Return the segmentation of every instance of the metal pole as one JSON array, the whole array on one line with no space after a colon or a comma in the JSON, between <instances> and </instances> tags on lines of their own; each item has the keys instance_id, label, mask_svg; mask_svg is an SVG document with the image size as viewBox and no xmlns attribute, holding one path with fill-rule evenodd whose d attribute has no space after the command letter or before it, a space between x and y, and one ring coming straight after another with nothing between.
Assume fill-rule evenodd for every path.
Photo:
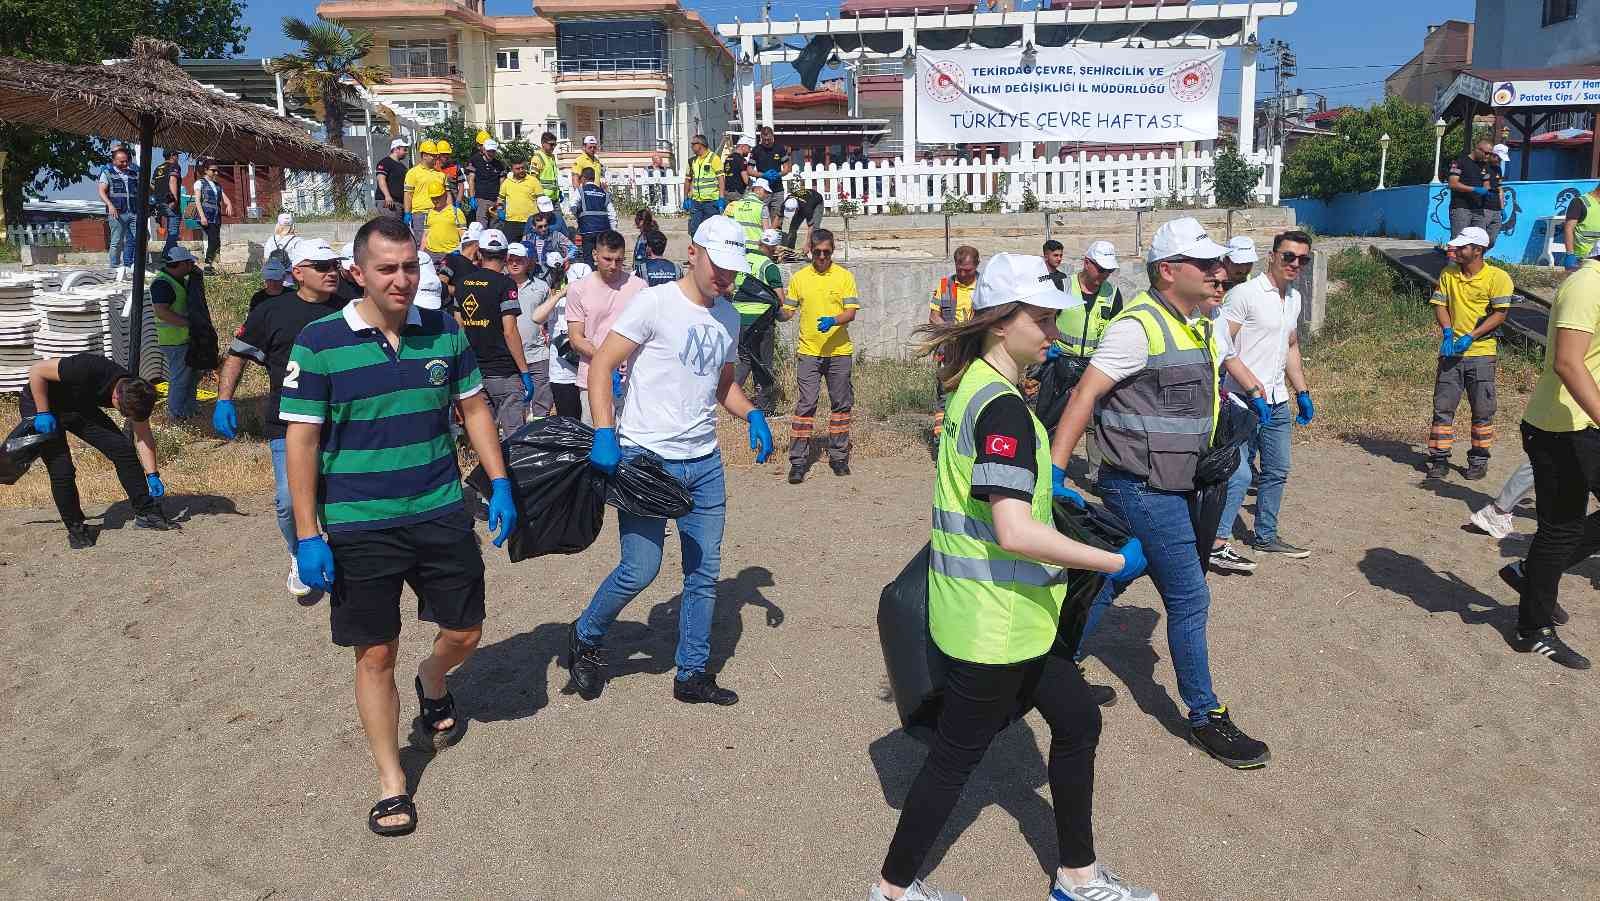
<instances>
[{"instance_id":1,"label":"metal pole","mask_svg":"<svg viewBox=\"0 0 1600 901\"><path fill-rule=\"evenodd\" d=\"M136 251L133 266L130 304L127 369L136 377L141 375L140 359L143 312L143 297L148 239L149 235L147 190L137 190L134 197L135 220L134 246ZM139 115L139 139L141 158L151 159L156 121L153 115L147 113Z\"/></svg>"}]
</instances>

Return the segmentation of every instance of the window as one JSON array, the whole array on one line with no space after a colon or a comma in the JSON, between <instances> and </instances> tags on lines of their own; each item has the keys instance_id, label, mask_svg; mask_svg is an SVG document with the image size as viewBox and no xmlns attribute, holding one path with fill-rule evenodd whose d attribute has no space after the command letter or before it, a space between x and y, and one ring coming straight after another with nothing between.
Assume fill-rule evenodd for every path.
<instances>
[{"instance_id":1,"label":"window","mask_svg":"<svg viewBox=\"0 0 1600 901\"><path fill-rule=\"evenodd\" d=\"M545 48L541 50L542 66L543 71L552 72L557 71L557 52L555 48Z\"/></svg>"},{"instance_id":2,"label":"window","mask_svg":"<svg viewBox=\"0 0 1600 901\"><path fill-rule=\"evenodd\" d=\"M545 120L545 130L556 135L558 141L565 141L569 139L566 121L552 117Z\"/></svg>"},{"instance_id":3,"label":"window","mask_svg":"<svg viewBox=\"0 0 1600 901\"><path fill-rule=\"evenodd\" d=\"M666 32L662 22L645 20L613 20L604 22L557 23L558 70L563 73L631 71L661 71L665 69L666 49Z\"/></svg>"},{"instance_id":4,"label":"window","mask_svg":"<svg viewBox=\"0 0 1600 901\"><path fill-rule=\"evenodd\" d=\"M496 51L496 69L503 71L520 71L520 49L504 49Z\"/></svg>"},{"instance_id":5,"label":"window","mask_svg":"<svg viewBox=\"0 0 1600 901\"><path fill-rule=\"evenodd\" d=\"M598 114L598 135L602 146L613 151L654 151L658 149L656 138L656 114L655 110L635 109L631 110L600 110Z\"/></svg>"},{"instance_id":6,"label":"window","mask_svg":"<svg viewBox=\"0 0 1600 901\"><path fill-rule=\"evenodd\" d=\"M425 125L437 124L450 116L456 109L449 101L393 101L389 103L399 111Z\"/></svg>"},{"instance_id":7,"label":"window","mask_svg":"<svg viewBox=\"0 0 1600 901\"><path fill-rule=\"evenodd\" d=\"M426 40L394 40L389 43L389 59L391 74L396 77L446 77L454 74L454 67L450 62L449 43L446 39L430 39Z\"/></svg>"},{"instance_id":8,"label":"window","mask_svg":"<svg viewBox=\"0 0 1600 901\"><path fill-rule=\"evenodd\" d=\"M1575 18L1576 12L1577 0L1543 0L1543 13L1542 26L1548 26Z\"/></svg>"},{"instance_id":9,"label":"window","mask_svg":"<svg viewBox=\"0 0 1600 901\"><path fill-rule=\"evenodd\" d=\"M516 140L522 137L523 124L522 120L499 120L498 125L499 139L503 141L509 141Z\"/></svg>"}]
</instances>

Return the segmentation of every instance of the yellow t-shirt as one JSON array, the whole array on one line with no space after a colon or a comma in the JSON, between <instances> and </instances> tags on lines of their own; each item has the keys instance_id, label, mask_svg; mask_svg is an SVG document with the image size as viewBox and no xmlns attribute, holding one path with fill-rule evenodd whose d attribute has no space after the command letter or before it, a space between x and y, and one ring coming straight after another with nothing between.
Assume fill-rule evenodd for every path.
<instances>
[{"instance_id":1,"label":"yellow t-shirt","mask_svg":"<svg viewBox=\"0 0 1600 901\"><path fill-rule=\"evenodd\" d=\"M536 198L543 194L543 186L538 179L530 175L525 175L520 181L508 175L501 183L499 197L504 205L506 222L523 223L536 211Z\"/></svg>"},{"instance_id":2,"label":"yellow t-shirt","mask_svg":"<svg viewBox=\"0 0 1600 901\"><path fill-rule=\"evenodd\" d=\"M1511 278L1507 272L1487 263L1472 277L1465 276L1456 264L1451 263L1444 268L1430 303L1446 307L1450 321L1457 336L1470 332L1494 311L1508 309L1515 301L1515 289ZM1463 356L1470 358L1496 355L1496 340L1490 336L1475 341Z\"/></svg>"},{"instance_id":3,"label":"yellow t-shirt","mask_svg":"<svg viewBox=\"0 0 1600 901\"><path fill-rule=\"evenodd\" d=\"M1553 432L1579 431L1596 425L1577 403L1554 371L1555 348L1558 328L1589 333L1590 340L1585 357L1585 365L1591 377L1600 382L1600 261L1589 260L1577 271L1568 277L1558 292L1551 310L1544 369L1525 411L1524 420L1538 429Z\"/></svg>"},{"instance_id":4,"label":"yellow t-shirt","mask_svg":"<svg viewBox=\"0 0 1600 901\"><path fill-rule=\"evenodd\" d=\"M459 247L462 230L466 225L465 217L458 207L448 206L442 210L429 210L426 224L424 250L435 253L447 253Z\"/></svg>"},{"instance_id":5,"label":"yellow t-shirt","mask_svg":"<svg viewBox=\"0 0 1600 901\"><path fill-rule=\"evenodd\" d=\"M955 322L959 323L970 319L972 315L972 296L976 281L971 285L965 285L951 277L946 277L950 284L954 284L955 304ZM941 304L943 281L935 287L930 304L930 311L937 313L941 312Z\"/></svg>"},{"instance_id":6,"label":"yellow t-shirt","mask_svg":"<svg viewBox=\"0 0 1600 901\"><path fill-rule=\"evenodd\" d=\"M834 264L824 273L818 273L814 266L807 266L797 271L791 278L785 310L799 310L797 354L820 357L847 356L854 354L847 326L837 324L825 334L818 331L818 318L825 316L837 316L848 309L859 309L860 305L854 275L838 264Z\"/></svg>"},{"instance_id":7,"label":"yellow t-shirt","mask_svg":"<svg viewBox=\"0 0 1600 901\"><path fill-rule=\"evenodd\" d=\"M586 152L581 152L573 164L570 173L572 184L575 190L581 185L581 173L586 169L593 169L595 173L595 180L597 184L604 179L604 167L602 163Z\"/></svg>"},{"instance_id":8,"label":"yellow t-shirt","mask_svg":"<svg viewBox=\"0 0 1600 901\"><path fill-rule=\"evenodd\" d=\"M446 185L445 174L427 166L415 165L406 173L404 187L412 191L411 213L431 213L433 209L432 193L428 186L432 184Z\"/></svg>"}]
</instances>

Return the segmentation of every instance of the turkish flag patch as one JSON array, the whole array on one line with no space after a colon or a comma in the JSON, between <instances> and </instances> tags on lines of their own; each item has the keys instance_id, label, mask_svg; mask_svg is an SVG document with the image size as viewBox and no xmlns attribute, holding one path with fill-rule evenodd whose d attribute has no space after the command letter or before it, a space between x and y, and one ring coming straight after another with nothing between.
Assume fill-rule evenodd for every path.
<instances>
[{"instance_id":1,"label":"turkish flag patch","mask_svg":"<svg viewBox=\"0 0 1600 901\"><path fill-rule=\"evenodd\" d=\"M984 442L985 453L992 456L998 456L1014 460L1017 450L1017 439L1009 436L995 434L987 437Z\"/></svg>"}]
</instances>

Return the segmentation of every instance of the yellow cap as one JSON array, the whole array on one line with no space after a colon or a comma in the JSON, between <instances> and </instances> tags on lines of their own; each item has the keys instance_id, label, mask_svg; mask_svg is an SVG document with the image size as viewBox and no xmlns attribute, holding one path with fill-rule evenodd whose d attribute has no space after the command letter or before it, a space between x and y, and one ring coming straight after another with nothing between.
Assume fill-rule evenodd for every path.
<instances>
[{"instance_id":1,"label":"yellow cap","mask_svg":"<svg viewBox=\"0 0 1600 901\"><path fill-rule=\"evenodd\" d=\"M439 182L434 182L430 187L429 198L434 199L445 196L447 192L445 185Z\"/></svg>"},{"instance_id":2,"label":"yellow cap","mask_svg":"<svg viewBox=\"0 0 1600 901\"><path fill-rule=\"evenodd\" d=\"M449 155L452 151L451 146L447 140L441 139L435 142L435 153Z\"/></svg>"},{"instance_id":3,"label":"yellow cap","mask_svg":"<svg viewBox=\"0 0 1600 901\"><path fill-rule=\"evenodd\" d=\"M424 139L419 146L419 152L429 154L434 154L436 151L436 146L434 141L430 139Z\"/></svg>"},{"instance_id":4,"label":"yellow cap","mask_svg":"<svg viewBox=\"0 0 1600 901\"><path fill-rule=\"evenodd\" d=\"M481 145L490 140L492 136L485 130L479 130L476 135L475 139L477 144Z\"/></svg>"}]
</instances>

